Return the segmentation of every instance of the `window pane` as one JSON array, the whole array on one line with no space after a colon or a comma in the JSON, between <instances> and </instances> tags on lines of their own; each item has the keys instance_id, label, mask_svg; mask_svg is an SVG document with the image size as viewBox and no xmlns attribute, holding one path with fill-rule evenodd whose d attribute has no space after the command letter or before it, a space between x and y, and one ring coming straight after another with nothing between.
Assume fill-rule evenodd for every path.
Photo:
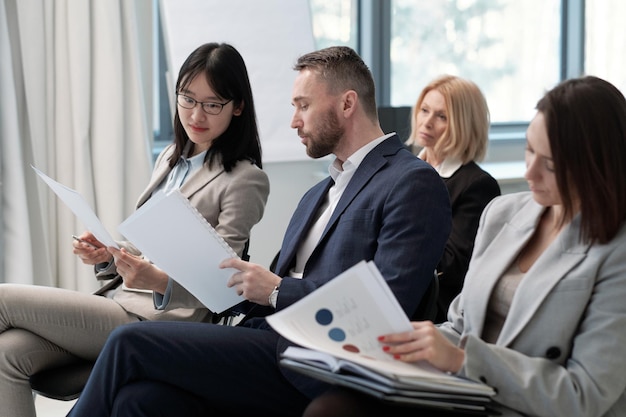
<instances>
[{"instance_id":1,"label":"window pane","mask_svg":"<svg viewBox=\"0 0 626 417\"><path fill-rule=\"evenodd\" d=\"M533 116L535 104L545 91L559 81L560 63L560 0L447 0L426 2L410 0L394 0L392 4L391 79L391 104L395 106L413 106L422 88L432 79L442 74L451 74L470 79L478 84L486 97L490 108L492 122L509 122L529 120Z\"/></svg>"},{"instance_id":2,"label":"window pane","mask_svg":"<svg viewBox=\"0 0 626 417\"><path fill-rule=\"evenodd\" d=\"M357 0L309 0L311 12L313 28L313 32L317 49L338 45L349 46L356 50L357 40L357 34L356 30L357 26L357 9L356 4Z\"/></svg>"},{"instance_id":3,"label":"window pane","mask_svg":"<svg viewBox=\"0 0 626 417\"><path fill-rule=\"evenodd\" d=\"M622 93L626 95L626 78L623 73L626 65L626 27L623 21L626 14L626 3L622 0L606 0L602 1L586 1L585 60L585 73L606 79L620 89Z\"/></svg>"}]
</instances>

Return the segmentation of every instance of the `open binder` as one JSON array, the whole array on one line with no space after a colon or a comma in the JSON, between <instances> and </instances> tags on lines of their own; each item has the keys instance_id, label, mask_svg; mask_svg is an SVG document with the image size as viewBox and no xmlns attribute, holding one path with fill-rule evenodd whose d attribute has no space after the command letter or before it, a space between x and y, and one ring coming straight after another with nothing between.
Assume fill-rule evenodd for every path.
<instances>
[{"instance_id":1,"label":"open binder","mask_svg":"<svg viewBox=\"0 0 626 417\"><path fill-rule=\"evenodd\" d=\"M267 318L268 323L280 334L301 347L290 347L282 354L281 365L296 371L329 383L351 388L387 401L481 414L498 414L492 410L494 390L486 385L440 371L426 363L407 363L396 360L383 351L376 338L380 335L411 330L412 326L384 279L373 262L362 261L299 301Z\"/></svg>"}]
</instances>

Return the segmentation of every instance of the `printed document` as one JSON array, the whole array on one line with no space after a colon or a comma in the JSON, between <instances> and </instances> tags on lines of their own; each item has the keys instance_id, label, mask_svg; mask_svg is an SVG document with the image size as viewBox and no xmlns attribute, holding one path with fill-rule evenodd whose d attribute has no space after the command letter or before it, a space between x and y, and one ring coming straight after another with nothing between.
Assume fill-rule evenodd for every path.
<instances>
[{"instance_id":1,"label":"printed document","mask_svg":"<svg viewBox=\"0 0 626 417\"><path fill-rule=\"evenodd\" d=\"M114 247L119 249L118 245L106 229L85 199L76 191L54 180L33 166L31 166L38 175L70 209L84 225L88 231L92 233L103 245Z\"/></svg>"},{"instance_id":2,"label":"printed document","mask_svg":"<svg viewBox=\"0 0 626 417\"><path fill-rule=\"evenodd\" d=\"M158 192L118 226L118 231L152 262L191 293L212 312L220 313L245 300L233 288L229 288L226 284L231 275L238 271L232 268L222 269L218 267L222 260L238 256L215 230L177 189L168 193ZM87 229L101 242L107 246L119 247L88 204L78 192L55 181L36 168L31 167L84 224Z\"/></svg>"},{"instance_id":3,"label":"printed document","mask_svg":"<svg viewBox=\"0 0 626 417\"><path fill-rule=\"evenodd\" d=\"M409 320L374 263L362 261L297 302L267 318L268 323L280 334L300 347L290 347L282 354L281 365L329 383L350 387L386 400L458 410L486 411L494 392L491 387L443 372L426 363L408 363L397 360L383 351L376 337L380 335L413 330Z\"/></svg>"}]
</instances>

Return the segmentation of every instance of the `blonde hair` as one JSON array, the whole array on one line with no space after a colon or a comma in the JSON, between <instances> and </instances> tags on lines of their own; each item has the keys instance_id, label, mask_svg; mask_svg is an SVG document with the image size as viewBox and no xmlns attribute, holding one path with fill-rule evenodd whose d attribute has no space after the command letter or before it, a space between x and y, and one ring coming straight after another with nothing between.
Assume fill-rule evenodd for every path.
<instances>
[{"instance_id":1,"label":"blonde hair","mask_svg":"<svg viewBox=\"0 0 626 417\"><path fill-rule=\"evenodd\" d=\"M416 129L416 120L426 94L432 90L436 90L443 95L447 109L448 125L442 136L435 145L434 152L441 158L455 158L461 160L463 164L473 161L481 161L485 157L488 144L488 134L490 122L490 115L486 100L478 86L473 82L456 76L444 75L430 82L422 91L412 111L411 118L411 132L407 144L413 144L418 133Z\"/></svg>"}]
</instances>

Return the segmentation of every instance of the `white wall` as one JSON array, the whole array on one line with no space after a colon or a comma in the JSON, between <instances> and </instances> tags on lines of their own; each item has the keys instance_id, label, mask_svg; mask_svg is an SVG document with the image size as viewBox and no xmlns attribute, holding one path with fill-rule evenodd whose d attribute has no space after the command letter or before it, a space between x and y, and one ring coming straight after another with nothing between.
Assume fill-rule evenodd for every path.
<instances>
[{"instance_id":1,"label":"white wall","mask_svg":"<svg viewBox=\"0 0 626 417\"><path fill-rule=\"evenodd\" d=\"M292 68L298 57L315 49L308 0L265 0L261 1L239 0L161 0L161 16L172 94L179 68L189 54L200 45L208 42L229 43L239 51L246 63L253 92L263 151L263 160L272 162L293 161L307 159L299 141L293 140L294 134L288 123L292 117L291 96L292 86L297 74Z\"/></svg>"},{"instance_id":2,"label":"white wall","mask_svg":"<svg viewBox=\"0 0 626 417\"><path fill-rule=\"evenodd\" d=\"M270 179L270 193L264 216L260 223L255 226L252 231L249 253L251 257L250 261L268 267L280 248L285 230L294 210L304 193L315 184L328 175L328 166L332 160L325 158L321 160L307 160L292 162L284 162L264 163L263 167ZM300 144L302 154L306 157L304 146ZM294 140L298 142L297 137L294 132Z\"/></svg>"}]
</instances>

